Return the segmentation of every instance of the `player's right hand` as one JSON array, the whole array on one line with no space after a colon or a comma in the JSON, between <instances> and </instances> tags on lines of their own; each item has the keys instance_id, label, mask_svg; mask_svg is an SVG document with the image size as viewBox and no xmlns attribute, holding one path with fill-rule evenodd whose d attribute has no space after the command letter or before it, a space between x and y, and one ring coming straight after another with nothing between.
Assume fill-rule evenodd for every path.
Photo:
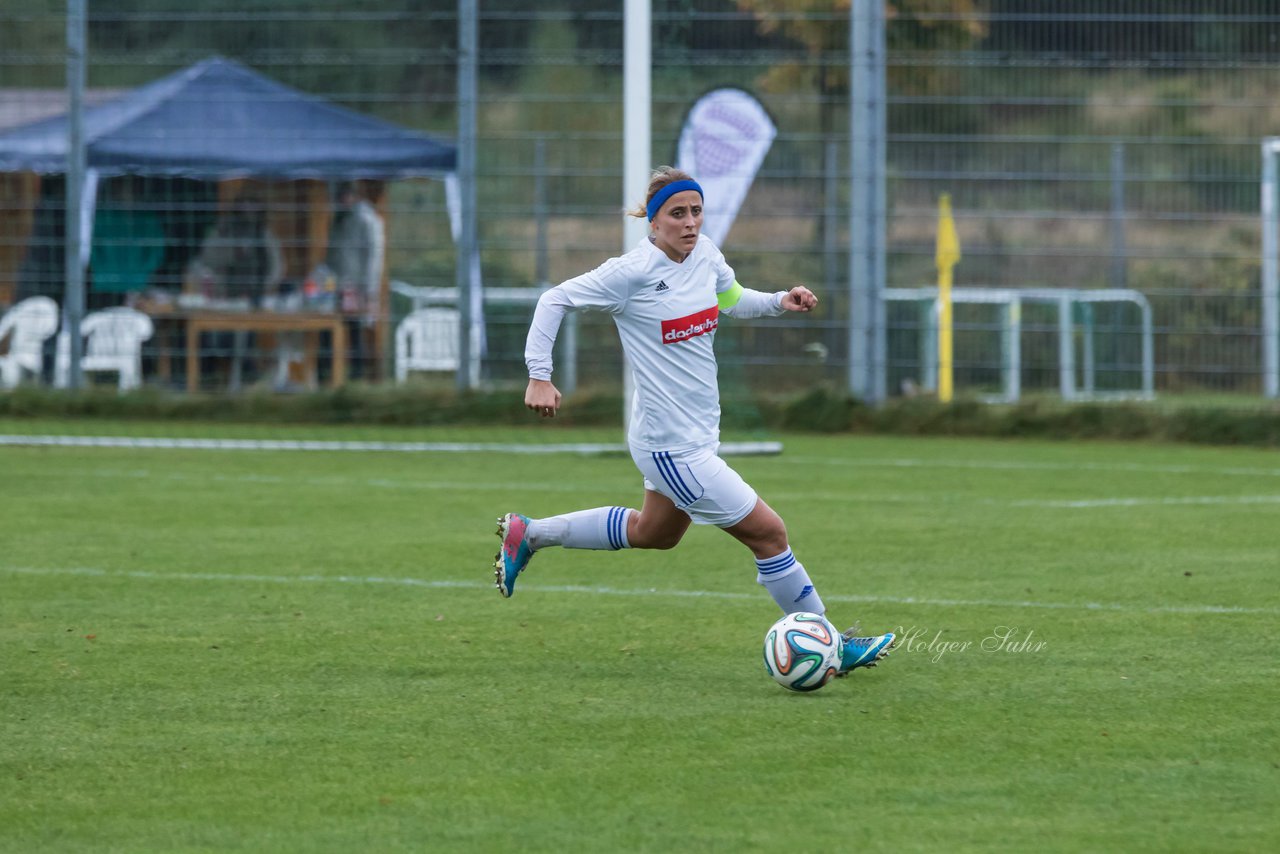
<instances>
[{"instance_id":1,"label":"player's right hand","mask_svg":"<svg viewBox=\"0 0 1280 854\"><path fill-rule=\"evenodd\" d=\"M561 392L549 381L530 378L525 397L525 403L528 408L545 417L554 417L560 406L562 397Z\"/></svg>"}]
</instances>

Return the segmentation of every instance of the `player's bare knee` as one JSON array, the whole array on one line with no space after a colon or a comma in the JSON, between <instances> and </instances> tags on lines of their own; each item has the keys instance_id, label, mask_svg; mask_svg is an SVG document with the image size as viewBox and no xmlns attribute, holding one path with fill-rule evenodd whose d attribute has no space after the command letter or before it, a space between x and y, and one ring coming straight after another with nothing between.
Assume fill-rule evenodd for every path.
<instances>
[{"instance_id":1,"label":"player's bare knee","mask_svg":"<svg viewBox=\"0 0 1280 854\"><path fill-rule=\"evenodd\" d=\"M788 542L784 532L779 536L772 536L759 539L753 542L745 543L757 557L766 558L777 556L786 551L788 547Z\"/></svg>"},{"instance_id":2,"label":"player's bare knee","mask_svg":"<svg viewBox=\"0 0 1280 854\"><path fill-rule=\"evenodd\" d=\"M786 527L781 518L775 514L771 514L773 518L765 520L748 532L739 530L734 534L759 557L770 557L783 553L788 547L788 537Z\"/></svg>"}]
</instances>

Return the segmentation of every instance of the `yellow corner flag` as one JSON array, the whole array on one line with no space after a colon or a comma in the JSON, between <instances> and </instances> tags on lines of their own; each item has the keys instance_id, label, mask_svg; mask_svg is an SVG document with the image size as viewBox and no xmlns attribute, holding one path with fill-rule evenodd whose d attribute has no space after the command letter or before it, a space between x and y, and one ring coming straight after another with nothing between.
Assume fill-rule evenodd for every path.
<instances>
[{"instance_id":1,"label":"yellow corner flag","mask_svg":"<svg viewBox=\"0 0 1280 854\"><path fill-rule=\"evenodd\" d=\"M939 308L938 343L938 397L941 402L950 402L953 394L952 296L953 270L961 258L960 246L952 213L950 194L943 193L939 200L939 217L935 258L938 271L938 304Z\"/></svg>"}]
</instances>

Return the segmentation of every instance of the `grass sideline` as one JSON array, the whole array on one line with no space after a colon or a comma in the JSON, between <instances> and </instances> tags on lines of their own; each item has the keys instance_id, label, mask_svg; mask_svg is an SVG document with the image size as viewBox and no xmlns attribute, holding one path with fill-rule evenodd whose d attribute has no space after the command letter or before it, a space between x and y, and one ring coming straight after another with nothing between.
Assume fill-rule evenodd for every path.
<instances>
[{"instance_id":1,"label":"grass sideline","mask_svg":"<svg viewBox=\"0 0 1280 854\"><path fill-rule=\"evenodd\" d=\"M836 622L903 630L904 642L883 665L809 695L788 695L764 676L759 645L776 612L742 549L719 532L696 527L674 553L549 552L537 557L510 601L492 590L493 517L509 508L544 514L638 498L636 474L626 459L558 455L550 461L477 454L307 454L95 448L0 448L7 492L0 574L0 640L6 677L0 724L0 851L775 851L795 848L868 851L1262 851L1280 844L1274 707L1280 702L1274 524L1280 501L1280 465L1268 450L1135 444L785 435L786 455L736 460L735 465L780 511Z\"/></svg>"},{"instance_id":2,"label":"grass sideline","mask_svg":"<svg viewBox=\"0 0 1280 854\"><path fill-rule=\"evenodd\" d=\"M1015 404L993 404L966 398L944 405L929 397L895 398L878 407L868 406L840 391L817 387L787 398L722 399L726 430L775 430L872 435L956 436L1008 438L1149 440L1198 444L1280 447L1280 403L1258 399L1164 398L1154 401L1063 402L1052 398L1034 398ZM436 385L373 386L354 384L338 389L283 395L264 391L233 395L189 395L149 389L123 394L101 387L77 393L27 386L0 395L0 416L14 419L93 418L186 422L251 423L282 425L436 426L441 425L525 425L531 419L518 388L464 394ZM623 400L614 392L600 393L589 390L568 398L560 415L549 425L558 428L619 426Z\"/></svg>"}]
</instances>

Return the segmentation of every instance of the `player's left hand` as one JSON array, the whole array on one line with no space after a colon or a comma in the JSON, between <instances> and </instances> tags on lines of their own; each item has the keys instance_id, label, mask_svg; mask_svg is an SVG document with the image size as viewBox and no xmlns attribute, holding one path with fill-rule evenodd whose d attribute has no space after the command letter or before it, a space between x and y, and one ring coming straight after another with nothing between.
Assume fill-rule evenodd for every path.
<instances>
[{"instance_id":1,"label":"player's left hand","mask_svg":"<svg viewBox=\"0 0 1280 854\"><path fill-rule=\"evenodd\" d=\"M781 307L787 311L810 312L817 304L818 300L815 294L805 286L795 286L782 298Z\"/></svg>"}]
</instances>

